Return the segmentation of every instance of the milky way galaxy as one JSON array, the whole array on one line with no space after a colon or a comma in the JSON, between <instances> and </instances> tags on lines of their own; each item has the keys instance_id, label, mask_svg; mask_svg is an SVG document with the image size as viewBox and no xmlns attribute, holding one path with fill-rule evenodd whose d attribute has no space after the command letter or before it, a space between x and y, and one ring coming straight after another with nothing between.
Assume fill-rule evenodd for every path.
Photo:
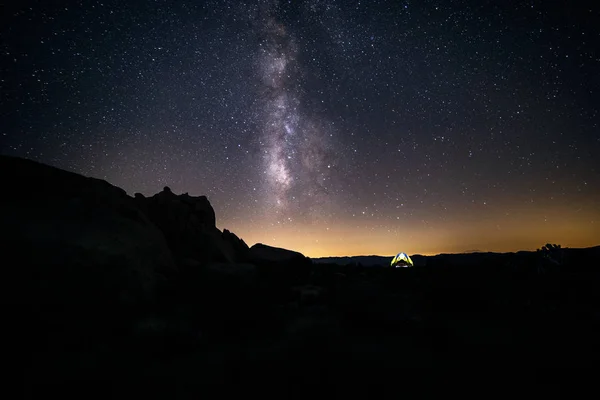
<instances>
[{"instance_id":1,"label":"milky way galaxy","mask_svg":"<svg viewBox=\"0 0 600 400\"><path fill-rule=\"evenodd\" d=\"M263 131L264 139L267 144L264 150L266 167L267 180L274 197L275 205L283 208L287 203L287 194L293 183L292 164L293 160L296 156L294 139L297 134L299 120L297 99L294 94L293 80L290 76L293 72L295 61L295 48L293 40L286 32L285 27L269 16L266 20L265 33L265 38L260 44L260 50L262 81L264 86L263 99L267 117Z\"/></svg>"},{"instance_id":2,"label":"milky way galaxy","mask_svg":"<svg viewBox=\"0 0 600 400\"><path fill-rule=\"evenodd\" d=\"M289 216L291 210L298 212L301 207L308 212L317 204L324 205L328 176L332 161L325 165L325 161L330 143L331 129L319 128L313 118L301 109L300 96L302 71L298 59L298 51L295 39L286 26L275 18L278 3L274 2L262 10L259 33L262 33L258 51L258 72L261 84L259 94L264 123L262 131L265 184L268 203L279 217L278 222L292 220Z\"/></svg>"}]
</instances>

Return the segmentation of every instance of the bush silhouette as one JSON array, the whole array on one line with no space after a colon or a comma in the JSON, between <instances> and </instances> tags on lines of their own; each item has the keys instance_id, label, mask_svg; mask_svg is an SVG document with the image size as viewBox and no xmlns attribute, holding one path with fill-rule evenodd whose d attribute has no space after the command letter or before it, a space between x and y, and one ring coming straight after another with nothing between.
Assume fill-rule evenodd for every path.
<instances>
[{"instance_id":1,"label":"bush silhouette","mask_svg":"<svg viewBox=\"0 0 600 400\"><path fill-rule=\"evenodd\" d=\"M546 273L548 270L548 268L557 267L563 266L564 262L564 252L560 244L552 244L548 243L537 249L536 253L538 256L538 273Z\"/></svg>"}]
</instances>

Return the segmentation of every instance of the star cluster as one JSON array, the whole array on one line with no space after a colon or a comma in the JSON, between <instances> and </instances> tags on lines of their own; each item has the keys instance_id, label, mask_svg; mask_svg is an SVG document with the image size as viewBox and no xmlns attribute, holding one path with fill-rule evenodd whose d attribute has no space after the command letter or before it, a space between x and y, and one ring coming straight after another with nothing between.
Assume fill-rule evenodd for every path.
<instances>
[{"instance_id":1,"label":"star cluster","mask_svg":"<svg viewBox=\"0 0 600 400\"><path fill-rule=\"evenodd\" d=\"M108 181L129 191L152 195L168 185L174 192L208 196L216 211L218 227L231 229L250 244L258 242L299 250L309 256L482 251L510 251L535 248L549 241L572 247L597 245L600 237L600 10L594 6L560 5L536 0L514 3L475 1L456 2L375 0L350 2L337 0L155 1L84 1L7 3L0 18L0 148L3 154L21 156Z\"/></svg>"}]
</instances>

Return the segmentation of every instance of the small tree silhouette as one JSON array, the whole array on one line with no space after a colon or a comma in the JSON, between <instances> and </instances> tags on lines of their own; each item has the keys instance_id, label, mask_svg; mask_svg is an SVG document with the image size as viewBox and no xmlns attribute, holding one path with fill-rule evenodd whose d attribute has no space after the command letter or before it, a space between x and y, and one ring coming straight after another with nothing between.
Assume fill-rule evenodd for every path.
<instances>
[{"instance_id":1,"label":"small tree silhouette","mask_svg":"<svg viewBox=\"0 0 600 400\"><path fill-rule=\"evenodd\" d=\"M547 243L535 252L539 255L538 262L538 273L543 274L547 272L548 268L559 267L563 265L564 259L564 254L563 250L560 245Z\"/></svg>"}]
</instances>

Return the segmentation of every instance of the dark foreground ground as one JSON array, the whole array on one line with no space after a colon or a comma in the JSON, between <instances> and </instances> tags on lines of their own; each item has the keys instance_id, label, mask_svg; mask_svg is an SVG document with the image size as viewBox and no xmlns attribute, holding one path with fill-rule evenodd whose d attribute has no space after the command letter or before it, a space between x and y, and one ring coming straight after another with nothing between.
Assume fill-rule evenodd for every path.
<instances>
[{"instance_id":1,"label":"dark foreground ground","mask_svg":"<svg viewBox=\"0 0 600 400\"><path fill-rule=\"evenodd\" d=\"M271 266L218 268L201 267L188 268L164 283L157 297L145 303L124 307L122 301L111 304L93 301L98 294L72 270L52 274L37 270L21 293L12 293L12 308L7 315L12 369L22 374L24 390L33 392L49 385L84 383L101 385L118 382L137 383L150 393L154 384L172 382L167 398L193 398L198 394L193 386L207 384L243 385L267 381L295 385L313 384L344 385L351 381L376 382L386 376L406 377L405 368L433 367L442 375L463 368L508 370L531 383L534 367L595 367L599 360L600 306L599 249L571 250L562 265L546 264L533 254L528 256L496 255L470 266L455 265L451 257L430 259L427 266L403 269L300 263L284 268Z\"/></svg>"}]
</instances>

